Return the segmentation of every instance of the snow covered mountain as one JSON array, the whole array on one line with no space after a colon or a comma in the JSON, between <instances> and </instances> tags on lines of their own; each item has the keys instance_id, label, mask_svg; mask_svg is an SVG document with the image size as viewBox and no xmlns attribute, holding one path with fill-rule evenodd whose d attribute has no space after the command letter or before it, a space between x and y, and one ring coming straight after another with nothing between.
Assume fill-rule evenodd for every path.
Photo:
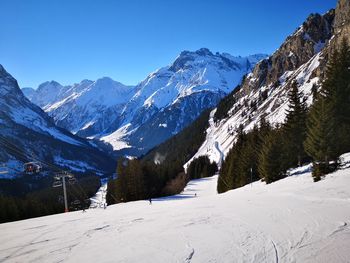
<instances>
[{"instance_id":1,"label":"snow covered mountain","mask_svg":"<svg viewBox=\"0 0 350 263\"><path fill-rule=\"evenodd\" d=\"M348 0L339 0L336 10L331 10L323 15L313 14L291 35L285 41L274 54L258 63L242 84L240 89L230 96L232 105L227 112L227 117L214 119L216 108L211 115L210 126L207 131L207 138L195 156L207 155L214 161L220 163L230 149L236 137L238 126L243 125L244 130L248 131L258 124L262 116L272 124L283 123L288 107L288 91L294 81L298 83L299 89L303 92L308 106L313 102L313 91L319 89L324 78L326 64L330 55L331 50L338 47L342 38L350 42L350 5Z\"/></svg>"},{"instance_id":2,"label":"snow covered mountain","mask_svg":"<svg viewBox=\"0 0 350 263\"><path fill-rule=\"evenodd\" d=\"M48 164L78 172L84 172L88 171L99 174L113 171L115 163L110 158L89 144L86 140L71 134L61 128L57 127L51 118L41 109L29 101L23 94L19 88L16 80L0 65L0 162L6 165L10 172L6 176L10 177L22 171L24 162L39 160L47 170L53 167L45 167Z\"/></svg>"},{"instance_id":3,"label":"snow covered mountain","mask_svg":"<svg viewBox=\"0 0 350 263\"><path fill-rule=\"evenodd\" d=\"M108 127L110 123L116 121L122 108L133 94L133 87L126 86L109 78L105 77L96 81L84 80L77 84L70 86L63 86L54 81L46 82L40 85L32 96L31 101L39 106L51 115L54 119L57 125L81 136L93 136L102 132Z\"/></svg>"},{"instance_id":4,"label":"snow covered mountain","mask_svg":"<svg viewBox=\"0 0 350 263\"><path fill-rule=\"evenodd\" d=\"M343 169L331 174L317 184L313 182L309 165L291 171L291 176L268 185L261 181L218 195L216 193L217 176L190 181L182 194L163 198L154 199L151 206L147 201L128 202L110 206L106 209L89 209L85 214L80 211L13 222L0 225L1 239L0 262L161 262L292 262L349 262L350 254L349 246L350 240L350 167L350 154L342 155L344 162Z\"/></svg>"},{"instance_id":5,"label":"snow covered mountain","mask_svg":"<svg viewBox=\"0 0 350 263\"><path fill-rule=\"evenodd\" d=\"M108 78L100 79L94 82L86 80L72 86L64 87L55 82L47 82L40 85L31 100L45 110L55 120L56 124L80 136L97 138L112 145L114 149L124 154L140 155L180 131L195 119L204 110L215 106L221 98L234 89L241 81L243 76L252 70L255 64L260 60L266 57L265 55L255 55L247 57L234 57L228 54L212 53L207 49L203 48L194 52L186 51L182 52L171 65L162 68L151 74L135 87L129 87Z\"/></svg>"},{"instance_id":6,"label":"snow covered mountain","mask_svg":"<svg viewBox=\"0 0 350 263\"><path fill-rule=\"evenodd\" d=\"M171 65L160 69L149 75L146 79L136 86L136 93L124 108L122 114L122 125L116 131L110 130L111 133L101 138L105 142L112 144L116 150L124 149L123 154L137 155L147 151L180 131L198 117L203 110L213 107L219 102L221 98L234 89L241 81L243 76L250 71L257 62L266 56L264 55L257 55L246 57L233 57L227 54L213 53L204 48L194 52L185 51L181 53Z\"/></svg>"},{"instance_id":7,"label":"snow covered mountain","mask_svg":"<svg viewBox=\"0 0 350 263\"><path fill-rule=\"evenodd\" d=\"M49 104L53 102L58 101L63 98L65 93L69 88L69 86L63 86L57 82L55 81L48 81L43 83L38 87L38 88L32 95L31 101L42 108L44 108Z\"/></svg>"}]
</instances>

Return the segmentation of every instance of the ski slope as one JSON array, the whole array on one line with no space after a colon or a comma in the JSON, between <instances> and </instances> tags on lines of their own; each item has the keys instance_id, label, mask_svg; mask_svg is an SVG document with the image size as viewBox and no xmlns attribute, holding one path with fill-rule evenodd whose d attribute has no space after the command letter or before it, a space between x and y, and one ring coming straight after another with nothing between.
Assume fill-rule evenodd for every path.
<instances>
[{"instance_id":1,"label":"ski slope","mask_svg":"<svg viewBox=\"0 0 350 263\"><path fill-rule=\"evenodd\" d=\"M98 190L96 194L91 198L90 199L90 209L99 208L105 208L105 207L107 204L106 200L107 188L107 183L108 182L104 181L101 186Z\"/></svg>"},{"instance_id":2,"label":"ski slope","mask_svg":"<svg viewBox=\"0 0 350 263\"><path fill-rule=\"evenodd\" d=\"M269 185L259 182L220 195L216 194L216 177L191 181L182 194L166 198L154 199L151 206L147 200L110 206L106 209L90 209L83 213L81 211L3 224L0 225L0 262L161 262L326 262L349 262L350 258L350 153L344 156L344 167L317 183L313 183L308 166L293 170L289 177Z\"/></svg>"}]
</instances>

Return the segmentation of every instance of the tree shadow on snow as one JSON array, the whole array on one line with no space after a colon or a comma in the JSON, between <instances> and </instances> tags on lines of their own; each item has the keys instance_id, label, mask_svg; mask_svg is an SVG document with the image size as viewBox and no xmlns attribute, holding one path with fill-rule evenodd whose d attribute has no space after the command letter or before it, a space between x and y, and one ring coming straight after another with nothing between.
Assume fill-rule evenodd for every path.
<instances>
[{"instance_id":1,"label":"tree shadow on snow","mask_svg":"<svg viewBox=\"0 0 350 263\"><path fill-rule=\"evenodd\" d=\"M177 194L179 195L170 196L159 198L152 199L152 201L161 201L178 200L182 200L192 198L196 197L194 196L196 195L188 194Z\"/></svg>"}]
</instances>

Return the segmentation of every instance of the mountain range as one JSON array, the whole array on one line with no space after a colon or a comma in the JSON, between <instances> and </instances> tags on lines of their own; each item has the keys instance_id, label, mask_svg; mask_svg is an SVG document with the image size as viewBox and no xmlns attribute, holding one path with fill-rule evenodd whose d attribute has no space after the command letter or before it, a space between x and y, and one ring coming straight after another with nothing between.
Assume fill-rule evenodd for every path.
<instances>
[{"instance_id":1,"label":"mountain range","mask_svg":"<svg viewBox=\"0 0 350 263\"><path fill-rule=\"evenodd\" d=\"M171 64L152 73L144 80L135 86L127 86L106 77L94 81L86 80L70 86L63 86L54 81L46 82L40 85L36 90L26 88L22 90L32 102L39 106L52 117L57 125L81 137L99 140L112 145L114 151L118 151L119 155L140 155L179 132L197 118L203 110L215 107L219 101L239 84L244 76L252 70L257 62L267 56L259 54L246 57L234 57L226 53L218 53L214 54L207 49L203 48L194 52L184 51Z\"/></svg>"},{"instance_id":2,"label":"mountain range","mask_svg":"<svg viewBox=\"0 0 350 263\"><path fill-rule=\"evenodd\" d=\"M210 115L207 138L194 157L207 155L218 163L227 154L235 140L238 126L242 126L246 131L252 129L263 117L275 125L284 121L287 106L287 94L291 84L296 81L308 104L312 104L313 98L312 93L322 85L326 65L332 50L337 47L342 39L350 40L349 1L339 0L337 8L322 15L313 14L291 35L284 42L271 56L255 55L247 57L234 57L228 54L213 53L204 48L194 52L184 51L171 64L152 73L136 86L127 86L106 77L94 81L84 80L77 84L65 86L53 81L43 83L35 90L28 88L22 89L28 98L24 98L23 93L19 90L16 80L1 67L1 114L2 136L6 135L8 140L18 141L26 156L34 155L43 157L47 151L50 159L59 164L59 155L67 162L84 163L95 164L95 168L109 166L105 163L101 165L96 161L102 159L114 163L94 146L97 141L105 142L121 155L141 155L179 132L191 123L206 109L215 107L223 97L229 94L225 99L225 113L222 117L216 113L222 108L223 100ZM32 138L49 140L41 147L32 142ZM2 157L6 160L17 160L8 152L2 150ZM60 145L60 152L54 147L49 145ZM80 153L75 155L75 150L66 150L73 147ZM41 107L43 111L32 103ZM65 129L75 134L70 134Z\"/></svg>"}]
</instances>

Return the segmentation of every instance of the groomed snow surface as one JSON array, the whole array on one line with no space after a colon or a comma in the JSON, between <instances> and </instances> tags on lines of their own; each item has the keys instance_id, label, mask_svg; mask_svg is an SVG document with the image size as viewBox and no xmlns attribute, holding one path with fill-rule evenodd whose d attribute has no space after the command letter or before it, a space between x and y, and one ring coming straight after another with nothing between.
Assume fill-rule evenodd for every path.
<instances>
[{"instance_id":1,"label":"groomed snow surface","mask_svg":"<svg viewBox=\"0 0 350 263\"><path fill-rule=\"evenodd\" d=\"M216 194L217 177L191 181L182 194L171 197L152 200L152 206L148 200L121 204L110 206L106 209L91 209L84 213L80 211L3 224L0 225L0 262L226 262L350 262L350 153L344 157L344 165L342 169L328 176L317 184L313 182L308 166L293 170L290 177L268 185L258 182L220 195Z\"/></svg>"}]
</instances>

